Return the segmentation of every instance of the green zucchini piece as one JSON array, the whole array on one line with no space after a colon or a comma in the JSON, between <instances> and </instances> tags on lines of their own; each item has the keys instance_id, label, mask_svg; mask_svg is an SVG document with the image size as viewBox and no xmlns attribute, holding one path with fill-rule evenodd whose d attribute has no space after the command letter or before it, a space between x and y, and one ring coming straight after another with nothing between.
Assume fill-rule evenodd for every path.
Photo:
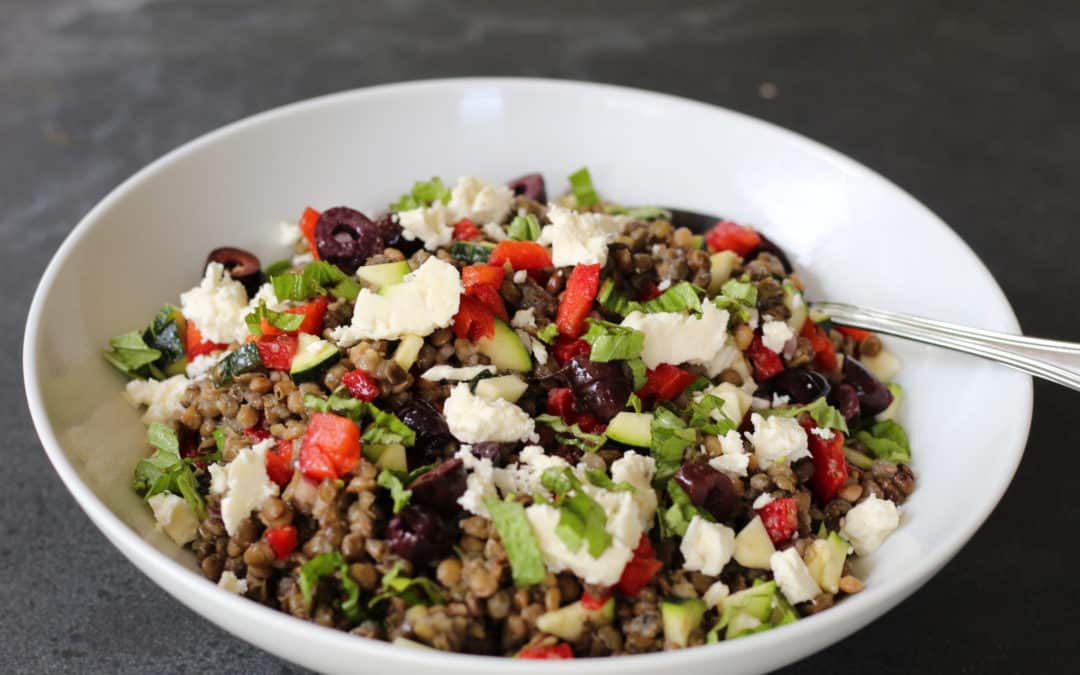
<instances>
[{"instance_id":1,"label":"green zucchini piece","mask_svg":"<svg viewBox=\"0 0 1080 675\"><path fill-rule=\"evenodd\" d=\"M335 345L314 335L300 333L298 340L297 352L293 358L290 370L290 375L294 382L300 383L320 381L325 373L341 358L341 352Z\"/></svg>"}]
</instances>

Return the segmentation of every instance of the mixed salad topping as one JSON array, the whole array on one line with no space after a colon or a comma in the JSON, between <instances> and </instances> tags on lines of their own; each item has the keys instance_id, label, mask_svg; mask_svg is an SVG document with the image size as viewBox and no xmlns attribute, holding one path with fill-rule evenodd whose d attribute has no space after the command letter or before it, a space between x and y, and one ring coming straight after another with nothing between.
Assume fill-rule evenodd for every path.
<instances>
[{"instance_id":1,"label":"mixed salad topping","mask_svg":"<svg viewBox=\"0 0 1080 675\"><path fill-rule=\"evenodd\" d=\"M799 620L863 589L850 561L874 552L900 523L900 505L914 488L907 435L896 419L902 391L893 381L900 365L874 334L837 327L808 311L800 281L782 250L754 229L723 219L702 235L676 225L662 208L624 206L600 198L585 168L570 176L570 192L550 202L538 173L499 186L466 176L451 188L437 178L417 183L374 220L351 208L306 209L298 223L280 225L283 260L267 265L240 248L211 251L196 285L156 313L145 328L113 338L104 358L128 377L125 396L143 411L151 453L134 467L134 488L146 498L161 531L195 553L205 576L232 592L304 619L371 638L462 652L545 659L641 653L732 639Z\"/></svg>"}]
</instances>

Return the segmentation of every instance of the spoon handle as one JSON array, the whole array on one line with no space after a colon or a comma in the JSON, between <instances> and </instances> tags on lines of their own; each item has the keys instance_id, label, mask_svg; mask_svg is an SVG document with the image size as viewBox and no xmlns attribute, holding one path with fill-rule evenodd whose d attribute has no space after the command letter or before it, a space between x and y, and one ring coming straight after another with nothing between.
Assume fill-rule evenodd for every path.
<instances>
[{"instance_id":1,"label":"spoon handle","mask_svg":"<svg viewBox=\"0 0 1080 675\"><path fill-rule=\"evenodd\" d=\"M991 360L1075 390L1080 391L1080 344L993 332L910 315L829 302L812 303L811 308L829 316L834 323L878 332L946 348Z\"/></svg>"}]
</instances>

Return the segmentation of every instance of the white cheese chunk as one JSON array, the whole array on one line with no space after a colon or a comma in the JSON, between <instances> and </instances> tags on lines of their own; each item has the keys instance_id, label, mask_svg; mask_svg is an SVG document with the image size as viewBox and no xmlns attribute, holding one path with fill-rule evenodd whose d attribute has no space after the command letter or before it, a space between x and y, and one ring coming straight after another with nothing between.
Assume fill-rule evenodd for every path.
<instances>
[{"instance_id":1,"label":"white cheese chunk","mask_svg":"<svg viewBox=\"0 0 1080 675\"><path fill-rule=\"evenodd\" d=\"M706 395L714 396L724 401L720 411L738 427L741 423L744 416L751 406L752 397L740 388L728 382L722 382L721 384L714 386L699 393L694 396L695 402L699 401Z\"/></svg>"},{"instance_id":2,"label":"white cheese chunk","mask_svg":"<svg viewBox=\"0 0 1080 675\"><path fill-rule=\"evenodd\" d=\"M526 514L535 535L548 570L557 573L568 569L587 583L613 587L618 582L626 564L632 557L636 541L629 545L620 537L614 535L611 544L598 558L593 558L588 551L588 546L583 543L577 551L570 551L556 533L560 518L560 511L552 506L536 504L526 507Z\"/></svg>"},{"instance_id":3,"label":"white cheese chunk","mask_svg":"<svg viewBox=\"0 0 1080 675\"><path fill-rule=\"evenodd\" d=\"M790 603L796 604L812 600L822 592L806 565L800 556L796 548L791 547L785 550L773 553L770 558L770 564L775 580L781 591Z\"/></svg>"},{"instance_id":4,"label":"white cheese chunk","mask_svg":"<svg viewBox=\"0 0 1080 675\"><path fill-rule=\"evenodd\" d=\"M246 594L248 587L246 579L240 579L231 571L226 570L222 573L217 585L224 590L240 595Z\"/></svg>"},{"instance_id":5,"label":"white cheese chunk","mask_svg":"<svg viewBox=\"0 0 1080 675\"><path fill-rule=\"evenodd\" d=\"M692 518L680 545L680 551L684 558L683 568L690 571L698 571L711 576L719 575L725 566L732 558L735 548L735 531L721 523L712 523L696 515Z\"/></svg>"},{"instance_id":6,"label":"white cheese chunk","mask_svg":"<svg viewBox=\"0 0 1080 675\"><path fill-rule=\"evenodd\" d=\"M463 467L466 472L466 490L458 500L458 504L470 513L484 517L491 517L484 501L491 497L499 498L494 481L494 466L491 460L486 458L481 459L473 454L470 446L462 445L454 456L462 461Z\"/></svg>"},{"instance_id":7,"label":"white cheese chunk","mask_svg":"<svg viewBox=\"0 0 1080 675\"><path fill-rule=\"evenodd\" d=\"M452 227L456 219L452 210L440 204L436 204L429 207L422 207L397 213L396 218L402 229L402 236L409 241L420 240L428 251L434 251L439 248L448 246L452 240L453 231Z\"/></svg>"},{"instance_id":8,"label":"white cheese chunk","mask_svg":"<svg viewBox=\"0 0 1080 675\"><path fill-rule=\"evenodd\" d=\"M274 439L267 439L249 448L242 448L233 460L224 466L217 464L211 466L211 493L224 495L220 503L221 516L228 534L234 535L243 521L251 515L252 511L259 509L266 500L278 494L278 486L269 479L266 470L266 451L274 445Z\"/></svg>"},{"instance_id":9,"label":"white cheese chunk","mask_svg":"<svg viewBox=\"0 0 1080 675\"><path fill-rule=\"evenodd\" d=\"M750 456L747 454L724 454L709 460L709 465L716 470L744 477L748 475L748 468Z\"/></svg>"},{"instance_id":10,"label":"white cheese chunk","mask_svg":"<svg viewBox=\"0 0 1080 675\"><path fill-rule=\"evenodd\" d=\"M522 284L526 282L527 276L527 270L516 270L512 278L514 284Z\"/></svg>"},{"instance_id":11,"label":"white cheese chunk","mask_svg":"<svg viewBox=\"0 0 1080 675\"><path fill-rule=\"evenodd\" d=\"M275 294L273 286L269 281L260 286L254 297L252 297L248 305L249 311L254 310L263 302L268 309L275 311L282 311L287 308L286 304L278 300Z\"/></svg>"},{"instance_id":12,"label":"white cheese chunk","mask_svg":"<svg viewBox=\"0 0 1080 675\"><path fill-rule=\"evenodd\" d=\"M647 314L635 311L630 314L622 321L622 325L641 331L644 335L644 345L641 356L647 368L655 368L662 363L676 365L688 362L692 363L709 364L725 346L728 340L727 328L729 316L727 311L718 309L712 302L705 302L700 318L685 314L667 312Z\"/></svg>"},{"instance_id":13,"label":"white cheese chunk","mask_svg":"<svg viewBox=\"0 0 1080 675\"><path fill-rule=\"evenodd\" d=\"M163 492L152 496L147 500L153 512L158 528L166 534L177 544L182 546L195 539L198 524L198 519L188 503L182 498L172 493Z\"/></svg>"},{"instance_id":14,"label":"white cheese chunk","mask_svg":"<svg viewBox=\"0 0 1080 675\"><path fill-rule=\"evenodd\" d=\"M891 500L881 499L871 494L869 497L848 511L842 522L841 535L850 542L858 556L867 555L877 550L886 538L899 526L900 518L899 510Z\"/></svg>"},{"instance_id":15,"label":"white cheese chunk","mask_svg":"<svg viewBox=\"0 0 1080 675\"><path fill-rule=\"evenodd\" d=\"M534 432L534 420L517 405L503 399L489 400L474 395L467 384L462 383L455 386L444 405L444 414L450 431L455 438L464 443L476 443L485 441L514 442L528 439Z\"/></svg>"},{"instance_id":16,"label":"white cheese chunk","mask_svg":"<svg viewBox=\"0 0 1080 675\"><path fill-rule=\"evenodd\" d=\"M464 367L456 367L445 365L439 365L433 366L420 375L422 379L430 381L468 381L473 379L482 373L496 373L496 366L484 365Z\"/></svg>"},{"instance_id":17,"label":"white cheese chunk","mask_svg":"<svg viewBox=\"0 0 1080 675\"><path fill-rule=\"evenodd\" d=\"M185 391L190 382L184 375L176 375L164 380L130 380L125 387L125 396L129 403L135 407L146 406L147 410L141 418L143 424L148 425L154 422L164 423L176 417L182 412L181 401Z\"/></svg>"},{"instance_id":18,"label":"white cheese chunk","mask_svg":"<svg viewBox=\"0 0 1080 675\"><path fill-rule=\"evenodd\" d=\"M752 504L752 508L756 511L763 508L775 500L769 492L764 492L756 498Z\"/></svg>"},{"instance_id":19,"label":"white cheese chunk","mask_svg":"<svg viewBox=\"0 0 1080 675\"><path fill-rule=\"evenodd\" d=\"M765 322L762 328L762 344L767 348L774 352L779 353L783 352L784 346L790 339L794 338L794 334L786 322L780 321L775 321L770 319Z\"/></svg>"},{"instance_id":20,"label":"white cheese chunk","mask_svg":"<svg viewBox=\"0 0 1080 675\"><path fill-rule=\"evenodd\" d=\"M725 598L730 594L729 586L720 581L716 581L705 592L702 597L707 607L711 609L715 607Z\"/></svg>"},{"instance_id":21,"label":"white cheese chunk","mask_svg":"<svg viewBox=\"0 0 1080 675\"><path fill-rule=\"evenodd\" d=\"M453 265L433 256L426 260L420 268L406 276L400 284L392 286L389 295L379 295L366 288L361 290L356 300L352 324L335 329L331 335L339 345L346 347L365 339L397 339L409 334L423 337L450 324L458 310L462 287L459 272Z\"/></svg>"},{"instance_id":22,"label":"white cheese chunk","mask_svg":"<svg viewBox=\"0 0 1080 675\"><path fill-rule=\"evenodd\" d=\"M515 328L535 328L536 326L534 312L534 308L531 307L523 310L517 310L511 320L511 325Z\"/></svg>"},{"instance_id":23,"label":"white cheese chunk","mask_svg":"<svg viewBox=\"0 0 1080 675\"><path fill-rule=\"evenodd\" d=\"M225 344L244 341L248 335L247 325L244 320L249 310L247 293L242 284L232 279L220 263L212 262L207 265L204 277L199 285L181 295L181 312L188 320L193 321L206 341Z\"/></svg>"},{"instance_id":24,"label":"white cheese chunk","mask_svg":"<svg viewBox=\"0 0 1080 675\"><path fill-rule=\"evenodd\" d=\"M624 216L616 216L598 213L578 212L556 205L551 205L548 209L547 216L551 223L542 229L538 242L551 246L553 263L557 267L571 266L579 264L605 264L607 255L608 245L626 226L632 220Z\"/></svg>"},{"instance_id":25,"label":"white cheese chunk","mask_svg":"<svg viewBox=\"0 0 1080 675\"><path fill-rule=\"evenodd\" d=\"M832 429L820 427L814 427L811 431L812 434L825 441L832 440L835 436L835 435Z\"/></svg>"},{"instance_id":26,"label":"white cheese chunk","mask_svg":"<svg viewBox=\"0 0 1080 675\"><path fill-rule=\"evenodd\" d=\"M512 208L514 199L513 191L505 185L487 183L475 177L465 176L460 178L452 191L448 206L454 213L457 219L468 218L478 225L499 224L508 216Z\"/></svg>"},{"instance_id":27,"label":"white cheese chunk","mask_svg":"<svg viewBox=\"0 0 1080 675\"><path fill-rule=\"evenodd\" d=\"M209 371L217 364L223 352L219 351L215 351L209 354L202 354L189 361L185 369L185 373L189 379L193 380L202 378L208 375Z\"/></svg>"},{"instance_id":28,"label":"white cheese chunk","mask_svg":"<svg viewBox=\"0 0 1080 675\"><path fill-rule=\"evenodd\" d=\"M759 467L764 470L774 463L788 464L801 458L810 456L807 435L805 431L795 418L775 416L764 417L754 412L751 418L755 431L746 433L747 438L753 446Z\"/></svg>"},{"instance_id":29,"label":"white cheese chunk","mask_svg":"<svg viewBox=\"0 0 1080 675\"><path fill-rule=\"evenodd\" d=\"M302 233L298 224L286 221L281 221L278 225L278 236L279 242L283 247L292 248L301 237Z\"/></svg>"},{"instance_id":30,"label":"white cheese chunk","mask_svg":"<svg viewBox=\"0 0 1080 675\"><path fill-rule=\"evenodd\" d=\"M548 350L541 340L532 336L531 341L531 351L538 364L542 366L546 364L548 360Z\"/></svg>"},{"instance_id":31,"label":"white cheese chunk","mask_svg":"<svg viewBox=\"0 0 1080 675\"><path fill-rule=\"evenodd\" d=\"M634 487L634 491L630 493L637 505L642 522L642 528L648 530L651 526L652 520L657 508L657 496L651 484L656 472L656 463L653 457L639 454L631 451L627 451L611 464L611 476L614 483L627 483Z\"/></svg>"},{"instance_id":32,"label":"white cheese chunk","mask_svg":"<svg viewBox=\"0 0 1080 675\"><path fill-rule=\"evenodd\" d=\"M514 494L535 496L540 495L549 498L553 495L541 483L543 473L550 468L570 468L569 464L558 456L546 454L542 446L528 445L519 454L517 463L504 468L496 469L494 473L494 481L499 490L506 494Z\"/></svg>"}]
</instances>

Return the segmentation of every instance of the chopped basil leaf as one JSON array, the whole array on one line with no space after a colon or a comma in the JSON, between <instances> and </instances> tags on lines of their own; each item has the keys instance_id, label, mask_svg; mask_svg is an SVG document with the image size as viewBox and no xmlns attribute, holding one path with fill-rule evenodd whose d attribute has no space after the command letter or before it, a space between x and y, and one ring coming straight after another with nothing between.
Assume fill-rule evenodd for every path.
<instances>
[{"instance_id":1,"label":"chopped basil leaf","mask_svg":"<svg viewBox=\"0 0 1080 675\"><path fill-rule=\"evenodd\" d=\"M306 394L303 399L304 406L308 411L325 413L329 412L330 408L328 400L313 394Z\"/></svg>"},{"instance_id":2,"label":"chopped basil leaf","mask_svg":"<svg viewBox=\"0 0 1080 675\"><path fill-rule=\"evenodd\" d=\"M416 437L415 432L401 421L394 413L381 410L373 404L348 396L345 388L340 388L327 399L310 394L304 396L304 406L309 410L320 412L333 412L349 418L359 424L366 418L371 418L361 436L361 442L380 445L399 444L409 447L415 444Z\"/></svg>"},{"instance_id":3,"label":"chopped basil leaf","mask_svg":"<svg viewBox=\"0 0 1080 675\"><path fill-rule=\"evenodd\" d=\"M729 431L737 428L737 424L723 413L724 400L714 395L706 394L698 400L693 401L687 409L689 415L688 426L711 435L724 435Z\"/></svg>"},{"instance_id":4,"label":"chopped basil leaf","mask_svg":"<svg viewBox=\"0 0 1080 675\"><path fill-rule=\"evenodd\" d=\"M592 206L598 202L599 198L593 186L591 176L587 168L584 167L571 174L568 178L578 206Z\"/></svg>"},{"instance_id":5,"label":"chopped basil leaf","mask_svg":"<svg viewBox=\"0 0 1080 675\"><path fill-rule=\"evenodd\" d=\"M642 410L642 402L638 396L632 392L627 401L627 407L629 407L636 413L640 413ZM641 388L636 386L635 389L639 389Z\"/></svg>"},{"instance_id":6,"label":"chopped basil leaf","mask_svg":"<svg viewBox=\"0 0 1080 675\"><path fill-rule=\"evenodd\" d=\"M644 335L641 331L602 320L588 319L589 329L581 338L591 345L590 360L596 362L605 362L638 358L644 346Z\"/></svg>"},{"instance_id":7,"label":"chopped basil leaf","mask_svg":"<svg viewBox=\"0 0 1080 675\"><path fill-rule=\"evenodd\" d=\"M843 416L837 409L828 404L824 396L808 404L802 406L786 408L773 408L760 411L763 416L795 417L804 412L808 413L819 427L838 430L845 434L850 432Z\"/></svg>"},{"instance_id":8,"label":"chopped basil leaf","mask_svg":"<svg viewBox=\"0 0 1080 675\"><path fill-rule=\"evenodd\" d=\"M439 177L434 177L429 181L418 181L414 183L410 192L400 197L397 201L390 205L392 211L405 211L429 206L438 201L444 204L448 203L450 198L450 191L443 183Z\"/></svg>"},{"instance_id":9,"label":"chopped basil leaf","mask_svg":"<svg viewBox=\"0 0 1080 675\"><path fill-rule=\"evenodd\" d=\"M213 436L218 452L222 452L224 449L226 438L226 432L224 426L219 426L213 431Z\"/></svg>"},{"instance_id":10,"label":"chopped basil leaf","mask_svg":"<svg viewBox=\"0 0 1080 675\"><path fill-rule=\"evenodd\" d=\"M688 394L702 390L711 387L712 383L705 376L698 376L683 392Z\"/></svg>"},{"instance_id":11,"label":"chopped basil leaf","mask_svg":"<svg viewBox=\"0 0 1080 675\"><path fill-rule=\"evenodd\" d=\"M541 414L535 420L552 428L557 434L557 438L560 442L578 447L587 452L593 452L600 448L607 439L603 434L594 434L583 431L578 424L567 425L561 417L548 414Z\"/></svg>"},{"instance_id":12,"label":"chopped basil leaf","mask_svg":"<svg viewBox=\"0 0 1080 675\"><path fill-rule=\"evenodd\" d=\"M669 480L666 487L668 495L672 501L672 505L662 512L660 519L662 533L665 538L675 534L681 537L685 534L687 528L695 515L710 521L716 520L708 512L694 505L684 490L673 480Z\"/></svg>"},{"instance_id":13,"label":"chopped basil leaf","mask_svg":"<svg viewBox=\"0 0 1080 675\"><path fill-rule=\"evenodd\" d=\"M894 421L886 420L875 424L867 430L861 430L856 433L856 440L864 445L876 458L893 463L909 462L911 458L909 440L903 427Z\"/></svg>"},{"instance_id":14,"label":"chopped basil leaf","mask_svg":"<svg viewBox=\"0 0 1080 675\"><path fill-rule=\"evenodd\" d=\"M606 515L602 507L584 492L577 490L563 499L559 504L560 521L555 531L571 551L575 551L580 545L580 539L584 538L589 555L594 558L599 558L611 543L612 537L606 530ZM571 530L571 540L576 537L579 545L575 547L563 537L564 520L567 524L566 529Z\"/></svg>"},{"instance_id":15,"label":"chopped basil leaf","mask_svg":"<svg viewBox=\"0 0 1080 675\"><path fill-rule=\"evenodd\" d=\"M524 507L518 502L501 500L495 497L490 497L485 500L485 505L497 530L511 565L512 576L516 586L521 587L528 586L542 582L546 577L546 570L541 552L534 533L526 515Z\"/></svg>"},{"instance_id":16,"label":"chopped basil leaf","mask_svg":"<svg viewBox=\"0 0 1080 675\"><path fill-rule=\"evenodd\" d=\"M381 583L380 592L370 600L369 607L374 608L379 602L392 597L401 597L408 606L421 605L437 605L444 604L443 596L438 586L428 578L424 577L409 578L401 575L401 564L399 561L383 578Z\"/></svg>"},{"instance_id":17,"label":"chopped basil leaf","mask_svg":"<svg viewBox=\"0 0 1080 675\"><path fill-rule=\"evenodd\" d=\"M647 383L647 368L641 358L635 358L626 360L626 365L630 368L632 376L634 391L639 390Z\"/></svg>"},{"instance_id":18,"label":"chopped basil leaf","mask_svg":"<svg viewBox=\"0 0 1080 675\"><path fill-rule=\"evenodd\" d=\"M599 469L585 469L586 479L593 485L614 492L635 492L636 490L633 485L625 481L622 481L616 484L607 473Z\"/></svg>"},{"instance_id":19,"label":"chopped basil leaf","mask_svg":"<svg viewBox=\"0 0 1080 675\"><path fill-rule=\"evenodd\" d=\"M176 432L170 427L161 423L155 422L149 425L147 431L147 437L149 444L153 447L170 453L179 456L179 441Z\"/></svg>"},{"instance_id":20,"label":"chopped basil leaf","mask_svg":"<svg viewBox=\"0 0 1080 675\"><path fill-rule=\"evenodd\" d=\"M244 317L249 331L253 335L262 335L261 323L264 319L268 324L279 330L287 332L297 330L305 319L305 315L300 313L279 312L268 309L263 299L256 309Z\"/></svg>"},{"instance_id":21,"label":"chopped basil leaf","mask_svg":"<svg viewBox=\"0 0 1080 675\"><path fill-rule=\"evenodd\" d=\"M516 216L509 225L507 232L509 238L514 240L523 241L534 241L539 238L541 231L541 227L537 217L530 213L523 216Z\"/></svg>"},{"instance_id":22,"label":"chopped basil leaf","mask_svg":"<svg viewBox=\"0 0 1080 675\"><path fill-rule=\"evenodd\" d=\"M543 472L541 476L541 485L554 494L561 497L566 495L571 491L579 487L580 483L569 467L550 467Z\"/></svg>"},{"instance_id":23,"label":"chopped basil leaf","mask_svg":"<svg viewBox=\"0 0 1080 675\"><path fill-rule=\"evenodd\" d=\"M737 315L744 321L748 320L751 310L755 308L757 299L757 289L753 284L735 279L730 279L722 285L720 294L713 299L713 303L717 308L725 310Z\"/></svg>"},{"instance_id":24,"label":"chopped basil leaf","mask_svg":"<svg viewBox=\"0 0 1080 675\"><path fill-rule=\"evenodd\" d=\"M267 277L272 277L284 273L291 269L292 264L290 259L282 259L274 262L267 266L264 271Z\"/></svg>"},{"instance_id":25,"label":"chopped basil leaf","mask_svg":"<svg viewBox=\"0 0 1080 675\"><path fill-rule=\"evenodd\" d=\"M110 340L111 351L106 351L102 354L106 360L120 371L130 376L138 375L140 370L152 364L162 357L162 352L151 348L146 344L141 333L137 331L115 337Z\"/></svg>"},{"instance_id":26,"label":"chopped basil leaf","mask_svg":"<svg viewBox=\"0 0 1080 675\"><path fill-rule=\"evenodd\" d=\"M340 607L347 619L353 623L359 622L365 614L359 604L359 587L349 575L347 565L339 552L334 551L317 555L311 559L300 568L299 579L299 586L306 603L310 606L313 600L315 590L320 580L325 577L336 576L339 582L345 597L340 602Z\"/></svg>"},{"instance_id":27,"label":"chopped basil leaf","mask_svg":"<svg viewBox=\"0 0 1080 675\"><path fill-rule=\"evenodd\" d=\"M545 326L536 333L536 337L546 344L551 344L558 334L558 326L553 322Z\"/></svg>"},{"instance_id":28,"label":"chopped basil leaf","mask_svg":"<svg viewBox=\"0 0 1080 675\"><path fill-rule=\"evenodd\" d=\"M682 463L684 451L695 442L697 435L695 430L688 428L683 420L670 410L661 406L654 410L651 426L651 453L656 461L657 467L655 482L662 484L676 472Z\"/></svg>"},{"instance_id":29,"label":"chopped basil leaf","mask_svg":"<svg viewBox=\"0 0 1080 675\"><path fill-rule=\"evenodd\" d=\"M620 315L625 316L635 311L651 313L690 311L695 312L700 310L701 301L704 291L690 282L680 281L667 289L656 298L643 302L629 300L617 290L613 281L608 278L601 287L596 300L607 310Z\"/></svg>"},{"instance_id":30,"label":"chopped basil leaf","mask_svg":"<svg viewBox=\"0 0 1080 675\"><path fill-rule=\"evenodd\" d=\"M340 293L347 293L351 286L346 282L350 279L336 266L325 261L316 261L309 264L299 273L284 273L272 277L271 281L276 299L283 301L306 301L317 295L328 293L327 286L334 285L333 290L341 289ZM353 284L357 286L358 294L358 285L354 280Z\"/></svg>"},{"instance_id":31,"label":"chopped basil leaf","mask_svg":"<svg viewBox=\"0 0 1080 675\"><path fill-rule=\"evenodd\" d=\"M411 491L406 489L400 477L393 472L383 469L377 476L377 484L389 490L391 498L393 502L393 513L398 513L407 506L412 495Z\"/></svg>"},{"instance_id":32,"label":"chopped basil leaf","mask_svg":"<svg viewBox=\"0 0 1080 675\"><path fill-rule=\"evenodd\" d=\"M670 219L672 214L668 210L653 206L648 205L630 208L617 205L609 205L604 208L607 213L615 215L625 215L637 220L645 220Z\"/></svg>"},{"instance_id":33,"label":"chopped basil leaf","mask_svg":"<svg viewBox=\"0 0 1080 675\"><path fill-rule=\"evenodd\" d=\"M405 485L411 484L415 479L433 469L438 465L433 463L431 464L423 465L409 471L405 480Z\"/></svg>"},{"instance_id":34,"label":"chopped basil leaf","mask_svg":"<svg viewBox=\"0 0 1080 675\"><path fill-rule=\"evenodd\" d=\"M347 277L329 289L331 294L338 298L355 301L359 294L361 287L359 283L351 277Z\"/></svg>"}]
</instances>

